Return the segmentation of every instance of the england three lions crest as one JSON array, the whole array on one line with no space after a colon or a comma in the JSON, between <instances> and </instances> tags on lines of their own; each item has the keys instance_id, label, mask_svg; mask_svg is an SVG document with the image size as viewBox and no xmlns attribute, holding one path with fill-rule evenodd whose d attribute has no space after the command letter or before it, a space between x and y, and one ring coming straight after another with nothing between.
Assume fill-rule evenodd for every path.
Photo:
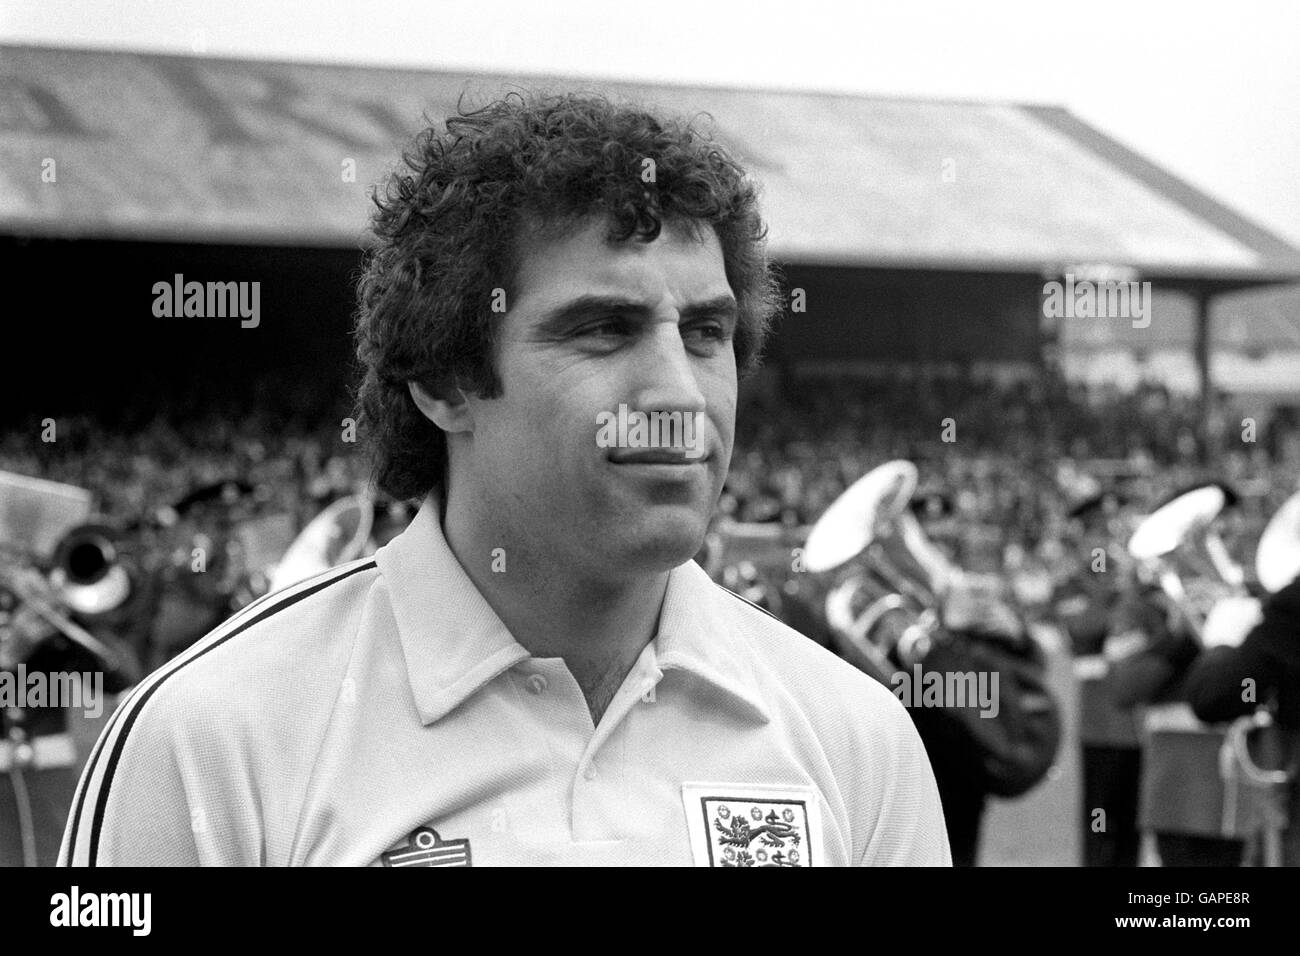
<instances>
[{"instance_id":1,"label":"england three lions crest","mask_svg":"<svg viewBox=\"0 0 1300 956\"><path fill-rule=\"evenodd\" d=\"M712 867L804 867L822 865L817 794L810 788L760 788L711 784L686 784L682 790L696 865Z\"/></svg>"}]
</instances>

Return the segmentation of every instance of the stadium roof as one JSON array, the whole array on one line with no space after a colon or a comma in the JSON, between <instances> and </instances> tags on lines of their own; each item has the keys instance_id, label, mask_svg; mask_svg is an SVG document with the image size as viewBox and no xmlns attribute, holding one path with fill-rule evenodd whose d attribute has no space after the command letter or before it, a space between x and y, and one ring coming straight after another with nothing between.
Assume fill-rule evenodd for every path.
<instances>
[{"instance_id":1,"label":"stadium roof","mask_svg":"<svg viewBox=\"0 0 1300 956\"><path fill-rule=\"evenodd\" d=\"M462 93L473 106L510 88L594 89L679 113L710 113L716 130L762 182L773 253L785 262L884 268L949 269L1060 274L1082 264L1133 268L1143 278L1241 285L1300 278L1300 251L1059 108L1000 103L911 100L817 93L777 92L203 58L123 52L0 46L0 234L221 242L356 246L364 241L369 186L383 176L425 113L437 119L452 114ZM54 159L55 183L42 181L45 160ZM355 182L343 181L347 160L355 161Z\"/></svg>"}]
</instances>

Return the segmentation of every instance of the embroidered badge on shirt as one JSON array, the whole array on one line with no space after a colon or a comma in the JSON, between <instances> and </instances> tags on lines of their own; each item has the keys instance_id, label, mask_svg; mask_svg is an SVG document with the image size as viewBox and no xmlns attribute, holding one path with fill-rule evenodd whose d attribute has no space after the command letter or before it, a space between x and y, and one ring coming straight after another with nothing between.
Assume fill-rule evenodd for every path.
<instances>
[{"instance_id":1,"label":"embroidered badge on shirt","mask_svg":"<svg viewBox=\"0 0 1300 956\"><path fill-rule=\"evenodd\" d=\"M816 793L812 788L790 787L751 787L722 784L684 784L683 796L696 866L712 867L804 867L820 865L820 820Z\"/></svg>"},{"instance_id":2,"label":"embroidered badge on shirt","mask_svg":"<svg viewBox=\"0 0 1300 956\"><path fill-rule=\"evenodd\" d=\"M420 827L409 836L407 846L383 853L381 857L384 867L472 867L469 839L442 840L436 831L427 827Z\"/></svg>"}]
</instances>

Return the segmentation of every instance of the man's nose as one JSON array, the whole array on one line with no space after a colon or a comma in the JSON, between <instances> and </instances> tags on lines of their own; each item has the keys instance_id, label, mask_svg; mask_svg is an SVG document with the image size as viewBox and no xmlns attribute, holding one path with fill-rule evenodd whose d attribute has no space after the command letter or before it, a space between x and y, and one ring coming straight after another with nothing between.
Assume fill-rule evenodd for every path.
<instances>
[{"instance_id":1,"label":"man's nose","mask_svg":"<svg viewBox=\"0 0 1300 956\"><path fill-rule=\"evenodd\" d=\"M645 412L662 411L703 412L706 407L706 400L697 380L695 368L680 331L675 323L664 322L656 325L638 359L635 400L637 409Z\"/></svg>"}]
</instances>

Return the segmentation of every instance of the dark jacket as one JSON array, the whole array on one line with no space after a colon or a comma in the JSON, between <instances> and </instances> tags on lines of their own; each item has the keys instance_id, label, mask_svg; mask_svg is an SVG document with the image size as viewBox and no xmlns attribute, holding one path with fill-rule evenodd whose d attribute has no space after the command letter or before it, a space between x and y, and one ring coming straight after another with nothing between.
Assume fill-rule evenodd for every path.
<instances>
[{"instance_id":1,"label":"dark jacket","mask_svg":"<svg viewBox=\"0 0 1300 956\"><path fill-rule=\"evenodd\" d=\"M1110 692L1118 705L1126 708L1141 704L1160 703L1185 699L1185 680L1188 668L1197 655L1199 646L1193 637L1182 628L1172 626L1169 600L1159 588L1146 586L1125 594L1116 613L1110 637L1122 640L1128 635L1141 635L1142 643L1138 648L1111 661L1108 678Z\"/></svg>"},{"instance_id":2,"label":"dark jacket","mask_svg":"<svg viewBox=\"0 0 1300 956\"><path fill-rule=\"evenodd\" d=\"M1264 601L1263 619L1238 647L1217 647L1208 649L1195 660L1185 681L1184 692L1198 717L1209 722L1225 721L1251 713L1259 703L1276 699L1278 725L1291 730L1300 730L1300 577ZM1243 682L1249 678L1255 682L1255 701L1243 700Z\"/></svg>"}]
</instances>

